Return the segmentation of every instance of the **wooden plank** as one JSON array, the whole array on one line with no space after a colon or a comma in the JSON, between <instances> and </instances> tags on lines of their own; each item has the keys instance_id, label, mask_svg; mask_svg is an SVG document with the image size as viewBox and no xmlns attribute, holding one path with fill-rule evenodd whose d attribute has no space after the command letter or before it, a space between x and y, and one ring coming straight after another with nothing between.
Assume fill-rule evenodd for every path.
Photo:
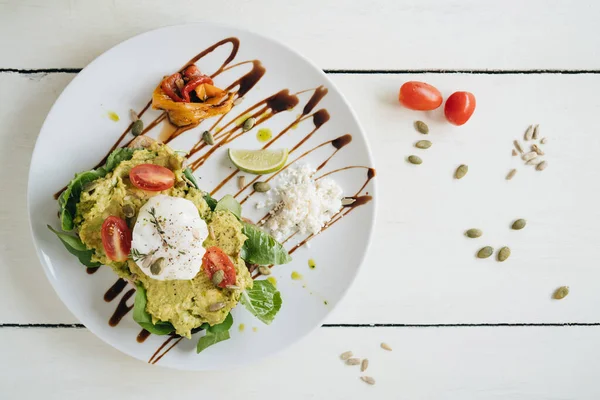
<instances>
[{"instance_id":1,"label":"wooden plank","mask_svg":"<svg viewBox=\"0 0 600 400\"><path fill-rule=\"evenodd\" d=\"M600 84L600 75L428 75L332 75L333 79L352 104L369 135L378 172L379 202L375 233L364 267L351 292L326 323L396 323L419 324L521 322L599 322L596 307L600 300L596 285L600 273L594 262L600 216L596 201L600 183L595 157L600 151L600 138L595 131L595 117L600 110L596 99ZM25 203L26 173L35 138L50 105L72 76L62 74L38 75L0 74L0 121L0 181L8 188L0 198L0 290L0 322L29 323L77 322L59 302L42 273L30 241ZM478 107L472 120L464 127L454 127L444 122L441 111L422 113L408 111L397 104L396 95L399 84L408 79L426 80L438 86L445 95L462 88L477 94ZM539 173L511 155L512 143L532 123L540 123L542 135L550 138L546 147L549 169ZM497 248L508 244L514 252L505 263L475 259L476 250L488 244ZM424 119L430 126L431 149L421 151L412 147L414 142L425 137L412 128L414 119ZM554 288L569 284L572 294L561 302L550 300ZM452 178L454 169L463 162L470 166L469 174L459 182ZM527 218L529 226L518 232L508 229L514 218ZM481 239L465 239L463 231L476 226L485 232ZM421 155L424 161L420 167L407 164L403 158L412 153ZM312 271L301 271L308 281L319 278L319 269ZM520 172L508 183L503 177L514 166ZM275 271L279 279L290 279L285 270ZM57 162L63 157L57 144ZM308 257L308 252L301 251L296 256ZM333 228L327 234L341 234ZM322 268L343 268L333 265Z\"/></svg>"},{"instance_id":2,"label":"wooden plank","mask_svg":"<svg viewBox=\"0 0 600 400\"><path fill-rule=\"evenodd\" d=\"M600 390L596 382L600 364L600 348L596 345L600 328L438 328L396 329L374 328L338 329L320 328L306 340L273 358L233 370L201 373L172 370L149 365L124 355L100 341L86 330L60 329L0 329L0 350L7 362L3 363L1 383L5 393L18 393L23 398L42 398L55 399L80 397L82 392L90 400L117 396L130 399L166 398L174 393L183 398L203 397L222 398L269 398L276 394L278 398L291 399L321 398L336 399L361 398L394 399L462 399L475 397L482 400L519 399L592 399L600 396ZM370 386L361 381L358 367L344 365L338 354L351 349L357 356L369 358L368 375L376 378L376 386ZM378 348L382 340L394 347L391 353Z\"/></svg>"},{"instance_id":3,"label":"wooden plank","mask_svg":"<svg viewBox=\"0 0 600 400\"><path fill-rule=\"evenodd\" d=\"M0 35L0 68L37 68L82 67L110 47L137 34L159 27L176 24L208 21L251 30L281 40L304 54L324 69L599 69L600 65L596 50L600 45L596 27L600 14L600 3L587 1L559 2L509 0L500 2L474 0L370 1L337 3L314 0L299 2L274 2L270 0L258 0L250 2L204 2L200 5L191 0L133 2L129 1L27 0L0 4L0 25L4 34Z\"/></svg>"}]
</instances>

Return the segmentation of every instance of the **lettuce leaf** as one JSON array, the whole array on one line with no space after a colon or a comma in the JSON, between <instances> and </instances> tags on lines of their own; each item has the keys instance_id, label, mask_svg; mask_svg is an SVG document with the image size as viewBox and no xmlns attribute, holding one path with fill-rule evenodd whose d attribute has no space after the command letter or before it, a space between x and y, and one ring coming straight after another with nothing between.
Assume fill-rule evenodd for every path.
<instances>
[{"instance_id":1,"label":"lettuce leaf","mask_svg":"<svg viewBox=\"0 0 600 400\"><path fill-rule=\"evenodd\" d=\"M285 264L293 260L284 247L271 236L252 224L244 223L243 232L248 238L244 243L241 252L241 258L247 262L252 264L265 265L276 265Z\"/></svg>"},{"instance_id":2,"label":"lettuce leaf","mask_svg":"<svg viewBox=\"0 0 600 400\"><path fill-rule=\"evenodd\" d=\"M140 284L138 284L134 303L133 318L140 326L149 332L156 335L167 335L175 330L172 324L168 322L164 322L160 321L153 325L151 315L146 310L147 299L145 288Z\"/></svg>"},{"instance_id":3,"label":"lettuce leaf","mask_svg":"<svg viewBox=\"0 0 600 400\"><path fill-rule=\"evenodd\" d=\"M243 292L240 301L249 311L261 321L267 325L271 323L280 309L282 304L282 300L280 292L267 280L255 280L252 289L248 289Z\"/></svg>"},{"instance_id":4,"label":"lettuce leaf","mask_svg":"<svg viewBox=\"0 0 600 400\"><path fill-rule=\"evenodd\" d=\"M102 265L97 262L92 262L91 257L94 253L94 251L87 248L79 238L74 236L59 232L55 230L49 225L47 225L48 229L54 233L61 241L65 247L71 254L75 255L84 266L91 268L98 267Z\"/></svg>"},{"instance_id":5,"label":"lettuce leaf","mask_svg":"<svg viewBox=\"0 0 600 400\"><path fill-rule=\"evenodd\" d=\"M220 324L215 325L211 327L208 323L204 323L201 327L206 331L205 335L200 338L197 344L197 354L209 347L217 343L230 339L230 335L229 330L233 323L233 317L229 313L225 320Z\"/></svg>"},{"instance_id":6,"label":"lettuce leaf","mask_svg":"<svg viewBox=\"0 0 600 400\"><path fill-rule=\"evenodd\" d=\"M226 195L218 201L213 211L225 210L229 211L235 215L241 221L241 214L242 210L241 206L237 200L230 194Z\"/></svg>"}]
</instances>

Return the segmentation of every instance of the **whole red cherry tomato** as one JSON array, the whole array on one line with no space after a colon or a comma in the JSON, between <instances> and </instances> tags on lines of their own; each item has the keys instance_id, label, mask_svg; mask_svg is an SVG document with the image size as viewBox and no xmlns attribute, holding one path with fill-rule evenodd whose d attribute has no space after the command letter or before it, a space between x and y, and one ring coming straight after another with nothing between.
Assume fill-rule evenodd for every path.
<instances>
[{"instance_id":1,"label":"whole red cherry tomato","mask_svg":"<svg viewBox=\"0 0 600 400\"><path fill-rule=\"evenodd\" d=\"M471 118L476 106L476 100L474 95L469 92L454 92L446 101L444 111L447 120L451 123L459 126L464 124Z\"/></svg>"},{"instance_id":2,"label":"whole red cherry tomato","mask_svg":"<svg viewBox=\"0 0 600 400\"><path fill-rule=\"evenodd\" d=\"M437 109L442 103L443 99L440 91L433 86L423 82L409 81L402 85L399 92L399 102L406 107L413 110L427 111Z\"/></svg>"}]
</instances>

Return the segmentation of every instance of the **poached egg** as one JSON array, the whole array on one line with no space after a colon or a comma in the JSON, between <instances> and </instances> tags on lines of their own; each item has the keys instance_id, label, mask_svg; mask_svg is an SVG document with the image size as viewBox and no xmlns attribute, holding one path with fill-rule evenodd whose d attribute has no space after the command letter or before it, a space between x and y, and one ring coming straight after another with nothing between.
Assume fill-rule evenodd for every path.
<instances>
[{"instance_id":1,"label":"poached egg","mask_svg":"<svg viewBox=\"0 0 600 400\"><path fill-rule=\"evenodd\" d=\"M151 198L140 209L132 234L132 258L146 275L157 280L189 280L195 277L200 270L205 250L201 245L208 235L208 225L200 218L198 210L192 202L182 198L159 194Z\"/></svg>"}]
</instances>

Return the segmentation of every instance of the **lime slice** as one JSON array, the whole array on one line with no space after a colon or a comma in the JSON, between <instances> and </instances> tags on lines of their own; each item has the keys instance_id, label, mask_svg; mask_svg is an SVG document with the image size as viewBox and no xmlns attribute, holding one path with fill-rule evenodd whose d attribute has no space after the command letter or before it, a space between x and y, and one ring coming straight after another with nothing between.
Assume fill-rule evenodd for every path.
<instances>
[{"instance_id":1,"label":"lime slice","mask_svg":"<svg viewBox=\"0 0 600 400\"><path fill-rule=\"evenodd\" d=\"M269 150L265 149L259 150L241 150L229 149L228 154L231 161L237 168L245 172L258 175L266 174L278 171L285 165L288 157L288 149Z\"/></svg>"}]
</instances>

